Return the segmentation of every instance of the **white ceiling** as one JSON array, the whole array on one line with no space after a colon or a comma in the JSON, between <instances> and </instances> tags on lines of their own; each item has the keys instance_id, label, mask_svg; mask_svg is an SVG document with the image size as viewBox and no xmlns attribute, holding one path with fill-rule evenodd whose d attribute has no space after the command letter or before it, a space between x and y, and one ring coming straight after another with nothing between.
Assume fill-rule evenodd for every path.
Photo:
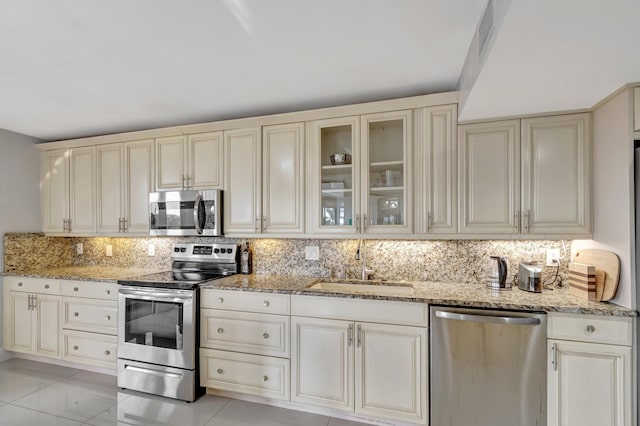
<instances>
[{"instance_id":1,"label":"white ceiling","mask_svg":"<svg viewBox=\"0 0 640 426\"><path fill-rule=\"evenodd\" d=\"M195 0L185 1L155 0L2 0L0 18L0 127L47 140L55 140L345 104L412 95L457 90L464 63L487 0ZM493 0L497 4L510 6L469 92L465 92L465 101L460 117L465 120L590 107L626 82L640 81L640 55L637 51L639 0Z\"/></svg>"}]
</instances>

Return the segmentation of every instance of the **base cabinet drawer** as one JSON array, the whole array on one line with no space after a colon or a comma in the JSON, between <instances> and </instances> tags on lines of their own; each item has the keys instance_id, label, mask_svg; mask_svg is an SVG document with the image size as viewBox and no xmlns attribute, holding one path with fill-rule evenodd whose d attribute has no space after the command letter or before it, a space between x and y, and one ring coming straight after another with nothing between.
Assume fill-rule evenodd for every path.
<instances>
[{"instance_id":1,"label":"base cabinet drawer","mask_svg":"<svg viewBox=\"0 0 640 426\"><path fill-rule=\"evenodd\" d=\"M9 290L13 291L49 294L60 294L60 280L52 279L21 277L3 277L3 286Z\"/></svg>"},{"instance_id":2,"label":"base cabinet drawer","mask_svg":"<svg viewBox=\"0 0 640 426\"><path fill-rule=\"evenodd\" d=\"M112 300L116 301L118 292L117 283L109 282L74 281L72 280L61 280L61 292L63 296L81 297L97 299Z\"/></svg>"},{"instance_id":3,"label":"base cabinet drawer","mask_svg":"<svg viewBox=\"0 0 640 426\"><path fill-rule=\"evenodd\" d=\"M70 298L64 297L63 302L64 306L63 311L63 328L115 335L117 334L117 302L77 298Z\"/></svg>"},{"instance_id":4,"label":"base cabinet drawer","mask_svg":"<svg viewBox=\"0 0 640 426\"><path fill-rule=\"evenodd\" d=\"M117 348L117 340L116 336L103 335L69 330L63 330L63 337L64 341L63 346L63 359L70 361L112 368L116 368Z\"/></svg>"},{"instance_id":5,"label":"base cabinet drawer","mask_svg":"<svg viewBox=\"0 0 640 426\"><path fill-rule=\"evenodd\" d=\"M547 337L551 339L556 339L608 344L631 346L632 342L632 319L627 317L610 317L594 315L578 315L555 313L550 313L547 322Z\"/></svg>"},{"instance_id":6,"label":"base cabinet drawer","mask_svg":"<svg viewBox=\"0 0 640 426\"><path fill-rule=\"evenodd\" d=\"M273 399L289 400L290 394L290 360L284 359L206 349L200 349L200 381L202 386L222 390L245 393Z\"/></svg>"},{"instance_id":7,"label":"base cabinet drawer","mask_svg":"<svg viewBox=\"0 0 640 426\"><path fill-rule=\"evenodd\" d=\"M289 315L290 311L290 295L268 293L225 290L203 289L201 292L201 307L224 310L250 312L270 314Z\"/></svg>"}]
</instances>

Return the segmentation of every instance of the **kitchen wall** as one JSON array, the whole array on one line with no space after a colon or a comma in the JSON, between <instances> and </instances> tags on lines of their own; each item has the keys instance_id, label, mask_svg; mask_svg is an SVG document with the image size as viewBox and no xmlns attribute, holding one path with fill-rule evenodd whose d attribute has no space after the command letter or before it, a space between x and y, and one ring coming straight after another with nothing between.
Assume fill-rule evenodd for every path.
<instances>
[{"instance_id":1,"label":"kitchen wall","mask_svg":"<svg viewBox=\"0 0 640 426\"><path fill-rule=\"evenodd\" d=\"M560 248L562 257L559 274L566 283L566 270L570 255L570 241L480 241L476 240L426 241L367 240L367 266L376 270L375 278L391 280L411 280L445 282L481 282L489 256L498 255L505 257L508 262L510 275L516 272L518 263L525 258L543 261L546 248ZM245 240L210 238L64 238L46 237L42 234L7 234L5 238L5 260L6 270L27 270L33 268L74 265L78 266L97 265L108 265L122 267L169 269L171 264L170 256L172 245L178 242L224 242L241 243ZM351 277L358 277L361 261L354 260L358 240L268 239L251 239L250 244L254 252L254 272L261 274L283 274L328 277L340 267ZM304 259L305 246L319 246L320 261L308 261ZM545 277L554 278L556 267L549 267L544 270ZM83 243L84 254L78 256L75 249L77 243ZM154 244L155 256L147 256L148 244ZM112 245L113 257L106 257L106 245Z\"/></svg>"},{"instance_id":2,"label":"kitchen wall","mask_svg":"<svg viewBox=\"0 0 640 426\"><path fill-rule=\"evenodd\" d=\"M0 129L0 234L4 235L8 231L32 232L40 230L39 172L40 168L39 161L39 153L33 145L41 140ZM12 356L2 349L2 294L0 290L0 361ZM3 248L0 246L0 258L4 258Z\"/></svg>"}]
</instances>

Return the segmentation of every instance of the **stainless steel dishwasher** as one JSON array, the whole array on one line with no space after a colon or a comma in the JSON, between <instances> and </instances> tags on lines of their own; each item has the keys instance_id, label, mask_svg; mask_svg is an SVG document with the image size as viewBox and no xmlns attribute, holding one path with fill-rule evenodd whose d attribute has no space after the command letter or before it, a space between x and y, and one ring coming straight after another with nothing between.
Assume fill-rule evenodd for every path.
<instances>
[{"instance_id":1,"label":"stainless steel dishwasher","mask_svg":"<svg viewBox=\"0 0 640 426\"><path fill-rule=\"evenodd\" d=\"M431 306L430 311L430 339L431 355L430 364L431 426L546 426L546 314Z\"/></svg>"}]
</instances>

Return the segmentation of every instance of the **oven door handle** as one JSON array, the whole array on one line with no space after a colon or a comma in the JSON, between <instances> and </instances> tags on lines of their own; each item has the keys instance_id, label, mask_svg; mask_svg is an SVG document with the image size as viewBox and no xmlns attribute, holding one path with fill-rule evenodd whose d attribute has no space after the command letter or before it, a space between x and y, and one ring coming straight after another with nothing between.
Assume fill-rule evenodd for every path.
<instances>
[{"instance_id":1,"label":"oven door handle","mask_svg":"<svg viewBox=\"0 0 640 426\"><path fill-rule=\"evenodd\" d=\"M181 378L184 376L181 374L168 372L164 371L160 371L151 369L138 367L129 365L125 365L125 370L129 370L135 372L170 378Z\"/></svg>"},{"instance_id":2,"label":"oven door handle","mask_svg":"<svg viewBox=\"0 0 640 426\"><path fill-rule=\"evenodd\" d=\"M193 212L195 228L198 235L202 234L202 228L204 225L203 223L202 227L199 221L200 205L202 202L202 197L199 193L196 197L194 204Z\"/></svg>"},{"instance_id":3,"label":"oven door handle","mask_svg":"<svg viewBox=\"0 0 640 426\"><path fill-rule=\"evenodd\" d=\"M193 299L193 291L175 290L171 290L166 292L160 291L156 289L152 290L143 290L124 288L120 288L118 293L128 296L134 296L140 299L147 300L186 300Z\"/></svg>"}]
</instances>

